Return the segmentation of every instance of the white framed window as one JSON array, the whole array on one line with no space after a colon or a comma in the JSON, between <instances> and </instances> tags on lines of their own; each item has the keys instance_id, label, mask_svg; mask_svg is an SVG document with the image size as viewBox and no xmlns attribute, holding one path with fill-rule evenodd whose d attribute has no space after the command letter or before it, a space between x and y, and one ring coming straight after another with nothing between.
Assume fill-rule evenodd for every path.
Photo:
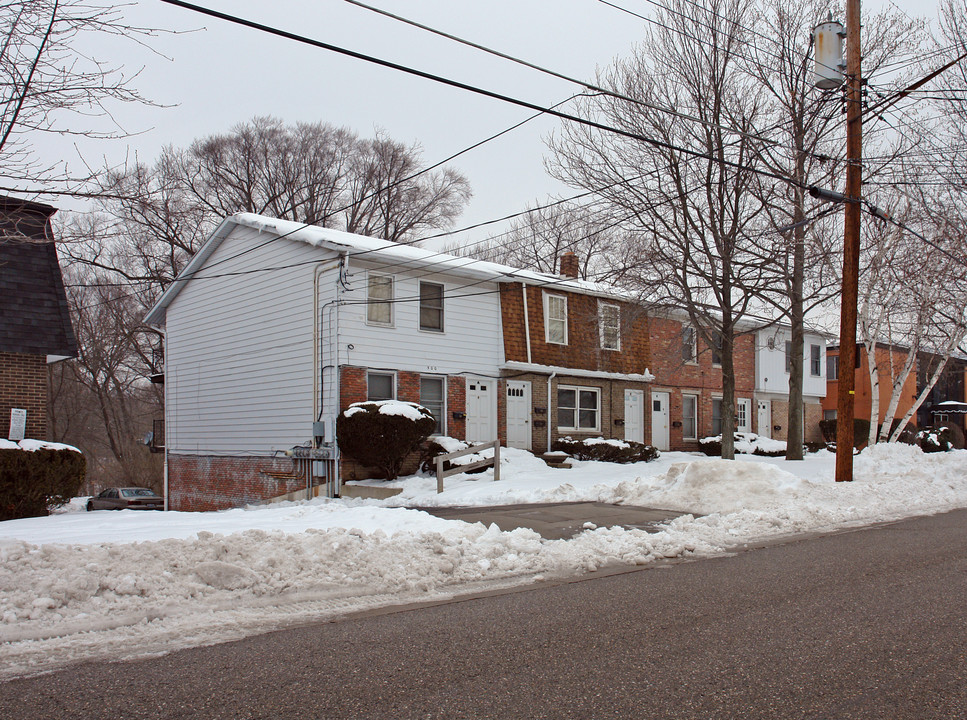
<instances>
[{"instance_id":1,"label":"white framed window","mask_svg":"<svg viewBox=\"0 0 967 720\"><path fill-rule=\"evenodd\" d=\"M711 436L722 435L722 412L723 398L712 398L712 415Z\"/></svg>"},{"instance_id":2,"label":"white framed window","mask_svg":"<svg viewBox=\"0 0 967 720\"><path fill-rule=\"evenodd\" d=\"M545 341L549 343L566 345L568 341L567 314L567 300L566 296L552 294L545 292L543 296L544 304Z\"/></svg>"},{"instance_id":3,"label":"white framed window","mask_svg":"<svg viewBox=\"0 0 967 720\"><path fill-rule=\"evenodd\" d=\"M830 410L823 410L823 420L835 420L837 417L837 411L835 408Z\"/></svg>"},{"instance_id":4,"label":"white framed window","mask_svg":"<svg viewBox=\"0 0 967 720\"><path fill-rule=\"evenodd\" d=\"M812 377L820 377L822 368L822 355L821 346L816 344L810 344L810 372Z\"/></svg>"},{"instance_id":5,"label":"white framed window","mask_svg":"<svg viewBox=\"0 0 967 720\"><path fill-rule=\"evenodd\" d=\"M396 396L396 377L394 373L388 372L379 372L373 371L367 373L367 400L371 401L388 400L393 400Z\"/></svg>"},{"instance_id":6,"label":"white framed window","mask_svg":"<svg viewBox=\"0 0 967 720\"><path fill-rule=\"evenodd\" d=\"M697 363L697 332L695 328L690 326L682 327L682 361L693 364Z\"/></svg>"},{"instance_id":7,"label":"white framed window","mask_svg":"<svg viewBox=\"0 0 967 720\"><path fill-rule=\"evenodd\" d=\"M378 325L392 327L394 323L393 301L394 297L394 279L392 275L382 275L369 272L367 283L367 324Z\"/></svg>"},{"instance_id":8,"label":"white framed window","mask_svg":"<svg viewBox=\"0 0 967 720\"><path fill-rule=\"evenodd\" d=\"M751 409L752 403L751 399L740 399L736 399L736 430L740 432L751 432Z\"/></svg>"},{"instance_id":9,"label":"white framed window","mask_svg":"<svg viewBox=\"0 0 967 720\"><path fill-rule=\"evenodd\" d=\"M558 430L585 431L600 431L600 388L584 387L559 385L557 392Z\"/></svg>"},{"instance_id":10,"label":"white framed window","mask_svg":"<svg viewBox=\"0 0 967 720\"><path fill-rule=\"evenodd\" d=\"M683 440L697 440L698 414L698 396L693 394L683 394L682 399L682 414Z\"/></svg>"},{"instance_id":11,"label":"white framed window","mask_svg":"<svg viewBox=\"0 0 967 720\"><path fill-rule=\"evenodd\" d=\"M600 343L602 349L619 351L621 339L620 336L620 306L613 304L599 303L599 312Z\"/></svg>"},{"instance_id":12,"label":"white framed window","mask_svg":"<svg viewBox=\"0 0 967 720\"><path fill-rule=\"evenodd\" d=\"M431 412L436 420L436 426L433 431L432 435L444 435L446 431L446 382L444 377L436 376L420 376L420 404Z\"/></svg>"},{"instance_id":13,"label":"white framed window","mask_svg":"<svg viewBox=\"0 0 967 720\"><path fill-rule=\"evenodd\" d=\"M420 329L425 331L444 332L444 286L438 283L420 282L420 306L419 315Z\"/></svg>"}]
</instances>

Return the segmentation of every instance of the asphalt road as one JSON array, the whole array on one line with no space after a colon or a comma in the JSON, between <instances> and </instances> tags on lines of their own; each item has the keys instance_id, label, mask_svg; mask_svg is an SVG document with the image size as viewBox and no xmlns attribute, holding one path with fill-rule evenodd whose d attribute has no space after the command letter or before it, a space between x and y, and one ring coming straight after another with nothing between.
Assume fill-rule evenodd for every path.
<instances>
[{"instance_id":1,"label":"asphalt road","mask_svg":"<svg viewBox=\"0 0 967 720\"><path fill-rule=\"evenodd\" d=\"M136 662L80 664L48 675L0 684L0 718L617 718L794 718L967 719L967 510L753 550L730 557L670 565L488 597L314 625Z\"/></svg>"}]
</instances>

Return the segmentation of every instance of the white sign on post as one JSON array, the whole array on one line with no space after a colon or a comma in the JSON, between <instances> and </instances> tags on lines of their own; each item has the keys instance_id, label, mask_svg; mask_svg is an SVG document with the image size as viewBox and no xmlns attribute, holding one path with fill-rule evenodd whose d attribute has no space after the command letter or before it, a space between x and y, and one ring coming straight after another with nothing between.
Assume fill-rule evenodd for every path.
<instances>
[{"instance_id":1,"label":"white sign on post","mask_svg":"<svg viewBox=\"0 0 967 720\"><path fill-rule=\"evenodd\" d=\"M26 409L11 408L10 426L8 439L12 441L19 442L25 438L26 414Z\"/></svg>"}]
</instances>

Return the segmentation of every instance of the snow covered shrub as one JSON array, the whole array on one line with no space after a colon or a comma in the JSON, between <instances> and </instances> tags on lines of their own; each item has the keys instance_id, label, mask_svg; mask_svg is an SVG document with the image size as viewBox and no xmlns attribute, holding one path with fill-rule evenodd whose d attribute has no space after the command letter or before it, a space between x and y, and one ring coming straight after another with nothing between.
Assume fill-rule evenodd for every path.
<instances>
[{"instance_id":1,"label":"snow covered shrub","mask_svg":"<svg viewBox=\"0 0 967 720\"><path fill-rule=\"evenodd\" d=\"M53 449L42 447L43 443L38 443L41 447L32 450L17 446L0 448L0 521L19 518L45 516L49 514L49 509L69 502L77 493L85 479L86 463L84 456L75 449ZM21 443L33 443L37 441L24 441Z\"/></svg>"},{"instance_id":2,"label":"snow covered shrub","mask_svg":"<svg viewBox=\"0 0 967 720\"><path fill-rule=\"evenodd\" d=\"M396 480L407 455L418 448L434 429L436 422L431 412L418 404L391 400L355 403L337 417L337 441L341 452L365 466L376 467L383 471L387 480Z\"/></svg>"},{"instance_id":3,"label":"snow covered shrub","mask_svg":"<svg viewBox=\"0 0 967 720\"><path fill-rule=\"evenodd\" d=\"M770 457L779 457L784 455L786 451L786 443L757 435L753 433L734 432L734 447L736 453L751 454ZM717 457L721 457L722 451L722 435L700 438L699 443L701 448L706 455Z\"/></svg>"},{"instance_id":4,"label":"snow covered shrub","mask_svg":"<svg viewBox=\"0 0 967 720\"><path fill-rule=\"evenodd\" d=\"M437 456L469 448L471 443L448 437L439 437L422 444L420 450L420 468L425 472L435 472L436 466L434 460ZM453 465L448 461L444 461L443 466L444 471L450 469Z\"/></svg>"},{"instance_id":5,"label":"snow covered shrub","mask_svg":"<svg viewBox=\"0 0 967 720\"><path fill-rule=\"evenodd\" d=\"M854 447L858 447L865 446L869 437L870 427L870 422L868 419L854 418ZM837 419L820 421L820 428L824 438L829 443L835 443L837 432Z\"/></svg>"},{"instance_id":6,"label":"snow covered shrub","mask_svg":"<svg viewBox=\"0 0 967 720\"><path fill-rule=\"evenodd\" d=\"M924 429L916 434L917 442L923 452L927 453L938 452L945 452L955 449L962 449L964 445L964 434L958 426L953 425L947 426L942 426Z\"/></svg>"},{"instance_id":7,"label":"snow covered shrub","mask_svg":"<svg viewBox=\"0 0 967 720\"><path fill-rule=\"evenodd\" d=\"M563 452L579 460L591 460L626 464L638 462L649 462L659 457L659 451L652 446L632 441L608 440L597 438L582 440L573 440L569 436L555 441L552 445L552 450L556 452Z\"/></svg>"}]
</instances>

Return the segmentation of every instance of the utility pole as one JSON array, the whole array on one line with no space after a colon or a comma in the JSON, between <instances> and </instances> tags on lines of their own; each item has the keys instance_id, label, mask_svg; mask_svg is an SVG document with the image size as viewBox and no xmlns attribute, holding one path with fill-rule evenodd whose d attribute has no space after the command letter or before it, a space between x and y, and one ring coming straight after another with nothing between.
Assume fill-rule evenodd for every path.
<instances>
[{"instance_id":1,"label":"utility pole","mask_svg":"<svg viewBox=\"0 0 967 720\"><path fill-rule=\"evenodd\" d=\"M848 83L846 93L847 117L847 166L843 268L841 298L841 312L835 480L839 482L853 480L854 415L859 252L862 185L862 100L860 22L860 0L847 0L847 75Z\"/></svg>"}]
</instances>

